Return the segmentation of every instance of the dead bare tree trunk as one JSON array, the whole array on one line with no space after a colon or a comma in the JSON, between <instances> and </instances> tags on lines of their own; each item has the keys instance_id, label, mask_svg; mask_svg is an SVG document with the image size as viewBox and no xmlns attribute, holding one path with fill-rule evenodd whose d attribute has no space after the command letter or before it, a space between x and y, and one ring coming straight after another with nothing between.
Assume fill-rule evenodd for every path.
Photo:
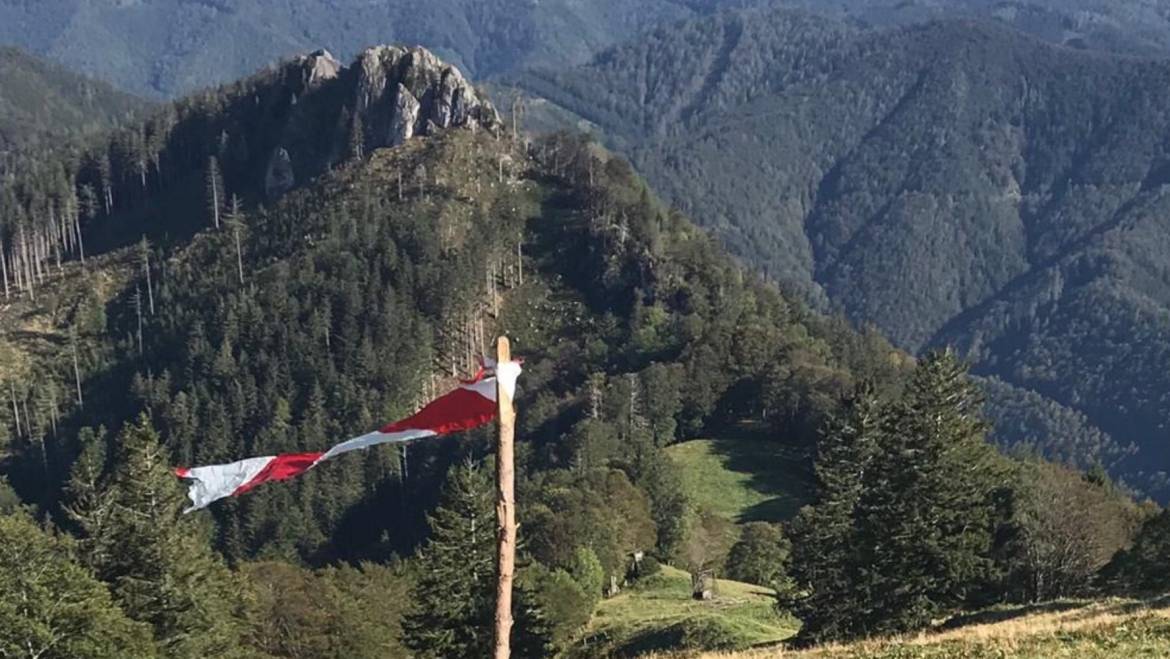
<instances>
[{"instance_id":1,"label":"dead bare tree trunk","mask_svg":"<svg viewBox=\"0 0 1170 659\"><path fill-rule=\"evenodd\" d=\"M10 294L6 259L6 253L3 241L0 241L0 277L3 281L3 285L5 300L9 299Z\"/></svg>"},{"instance_id":2,"label":"dead bare tree trunk","mask_svg":"<svg viewBox=\"0 0 1170 659\"><path fill-rule=\"evenodd\" d=\"M208 203L210 204L213 224L217 230L220 226L220 212L222 205L222 201L223 193L221 189L223 185L217 159L213 156L208 159L207 173Z\"/></svg>"},{"instance_id":3,"label":"dead bare tree trunk","mask_svg":"<svg viewBox=\"0 0 1170 659\"><path fill-rule=\"evenodd\" d=\"M52 436L57 437L57 402L55 392L55 384L50 387L48 392L49 400L48 402L49 406L49 420Z\"/></svg>"},{"instance_id":4,"label":"dead bare tree trunk","mask_svg":"<svg viewBox=\"0 0 1170 659\"><path fill-rule=\"evenodd\" d=\"M9 379L10 394L16 429L16 436L20 436L21 432L21 422L20 411L16 395L16 389L13 381Z\"/></svg>"},{"instance_id":5,"label":"dead bare tree trunk","mask_svg":"<svg viewBox=\"0 0 1170 659\"><path fill-rule=\"evenodd\" d=\"M148 291L149 311L151 316L155 315L155 308L153 294L153 290L151 270L149 260L149 244L145 236L143 236L141 245L142 255L142 266L147 286Z\"/></svg>"},{"instance_id":6,"label":"dead bare tree trunk","mask_svg":"<svg viewBox=\"0 0 1170 659\"><path fill-rule=\"evenodd\" d=\"M143 346L143 325L142 302L140 287L136 286L134 300L137 318L137 339L139 351L139 355L142 355L144 351Z\"/></svg>"},{"instance_id":7,"label":"dead bare tree trunk","mask_svg":"<svg viewBox=\"0 0 1170 659\"><path fill-rule=\"evenodd\" d=\"M244 285L244 274L242 260L242 251L240 237L240 231L238 223L234 223L233 228L234 240L236 249L237 261L238 279L240 284Z\"/></svg>"},{"instance_id":8,"label":"dead bare tree trunk","mask_svg":"<svg viewBox=\"0 0 1170 659\"><path fill-rule=\"evenodd\" d=\"M84 406L80 377L76 332L74 330L71 334L71 345L73 368L75 379L76 395L79 408Z\"/></svg>"},{"instance_id":9,"label":"dead bare tree trunk","mask_svg":"<svg viewBox=\"0 0 1170 659\"><path fill-rule=\"evenodd\" d=\"M73 218L74 222L74 226L79 253L80 260L83 265L85 262L85 255L84 246L80 224L80 213L75 213Z\"/></svg>"}]
</instances>

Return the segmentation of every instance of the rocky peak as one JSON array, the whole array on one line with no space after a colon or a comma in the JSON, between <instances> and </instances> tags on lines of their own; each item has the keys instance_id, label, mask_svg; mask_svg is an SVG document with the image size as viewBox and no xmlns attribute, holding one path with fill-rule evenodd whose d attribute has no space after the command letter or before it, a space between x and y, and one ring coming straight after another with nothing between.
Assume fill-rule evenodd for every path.
<instances>
[{"instance_id":1,"label":"rocky peak","mask_svg":"<svg viewBox=\"0 0 1170 659\"><path fill-rule=\"evenodd\" d=\"M295 61L302 71L302 81L305 88L311 88L322 82L336 78L345 67L327 50L320 49L307 55L297 57Z\"/></svg>"},{"instance_id":2,"label":"rocky peak","mask_svg":"<svg viewBox=\"0 0 1170 659\"><path fill-rule=\"evenodd\" d=\"M455 126L494 127L499 124L498 114L488 101L478 93L456 68L443 62L431 52L421 47L377 46L366 50L358 57L354 107L364 115L374 109L373 140L380 145L398 145L416 135L427 135L436 128L442 129ZM390 109L388 113L380 112L378 108Z\"/></svg>"},{"instance_id":3,"label":"rocky peak","mask_svg":"<svg viewBox=\"0 0 1170 659\"><path fill-rule=\"evenodd\" d=\"M278 197L296 184L338 163L359 146L362 154L378 148L398 146L413 138L453 128L498 130L501 126L499 115L489 101L456 69L422 47L376 46L363 51L349 67L344 67L325 49L293 59L284 70L283 77L289 109L279 132L265 153L264 188L269 198Z\"/></svg>"}]
</instances>

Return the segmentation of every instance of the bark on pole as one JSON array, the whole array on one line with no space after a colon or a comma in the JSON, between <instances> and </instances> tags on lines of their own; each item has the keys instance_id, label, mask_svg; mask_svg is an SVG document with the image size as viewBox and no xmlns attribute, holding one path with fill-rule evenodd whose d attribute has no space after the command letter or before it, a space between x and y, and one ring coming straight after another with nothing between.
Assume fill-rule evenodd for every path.
<instances>
[{"instance_id":1,"label":"bark on pole","mask_svg":"<svg viewBox=\"0 0 1170 659\"><path fill-rule=\"evenodd\" d=\"M512 626L512 591L515 561L516 534L514 472L514 440L515 412L510 393L500 384L501 378L497 377L498 435L496 463L497 471L498 563L498 575L495 619L495 659L510 659L510 634ZM511 361L509 340L501 335L497 343L497 368Z\"/></svg>"}]
</instances>

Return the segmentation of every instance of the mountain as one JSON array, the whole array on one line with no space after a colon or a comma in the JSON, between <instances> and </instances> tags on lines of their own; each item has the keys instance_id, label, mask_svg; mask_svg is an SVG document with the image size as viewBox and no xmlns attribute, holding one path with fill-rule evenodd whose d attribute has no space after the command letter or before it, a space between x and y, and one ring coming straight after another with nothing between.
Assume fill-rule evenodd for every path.
<instances>
[{"instance_id":1,"label":"mountain","mask_svg":"<svg viewBox=\"0 0 1170 659\"><path fill-rule=\"evenodd\" d=\"M25 603L0 619L0 643L16 652L61 647L42 656L485 656L493 602L493 441L488 429L347 454L288 482L271 483L186 516L176 467L315 450L409 414L477 369L493 335L506 334L525 361L517 392L517 514L523 534L515 596L515 656L593 656L600 642L622 652L653 648L738 649L794 632L793 603L819 565L833 566L837 529L852 495L870 511L899 510L959 528L970 543L961 553L909 532L896 537L910 552L987 566L949 583L945 604L914 598L922 625L985 603L1089 594L1091 578L1121 550L1116 587L1161 577L1144 558L1159 550L1166 514L1135 503L1104 475L1000 456L985 444L975 389L951 352L916 363L876 333L821 314L736 262L710 236L657 198L628 162L581 135L519 135L460 71L421 47L376 46L344 64L323 51L297 57L249 78L162 106L145 120L44 153L7 177L0 207L0 529L28 551L0 551L0 581ZM724 565L746 583L708 584L715 602L695 601L688 575ZM923 590L923 581L890 569L875 594ZM739 504L719 507L708 481L738 487ZM801 516L821 515L833 524L781 526L808 500ZM855 551L858 578L873 562ZM85 606L59 608L61 591ZM989 468L972 477L971 454ZM656 597L663 615L642 615ZM895 604L890 616L918 613Z\"/></svg>"},{"instance_id":2,"label":"mountain","mask_svg":"<svg viewBox=\"0 0 1170 659\"><path fill-rule=\"evenodd\" d=\"M421 601L451 601L445 582L425 592L431 561L446 561L458 588L487 583L479 566L490 565L490 511L451 509L459 491L490 506L490 430L347 455L294 481L274 484L191 515L181 515L181 485L167 466L221 463L254 455L311 450L405 416L474 371L494 335L505 332L526 361L518 392L517 475L524 541L515 642L567 648L584 628L605 584L624 582L631 553L650 551L668 561L684 552L695 513L663 449L668 444L752 418L768 441L800 455L791 468L807 468L816 432L857 379L892 385L904 369L903 356L878 337L821 317L738 266L695 226L657 200L625 161L578 137L528 142L506 130L492 105L454 68L424 49L379 45L345 66L323 51L301 56L254 77L164 106L143 121L55 152L14 175L0 200L0 392L0 521L22 516L21 503L61 531L32 572L11 551L0 555L0 580L37 601L0 622L8 647L37 647L59 629L41 564L70 564L110 597L98 602L152 629L166 656L229 655L386 657L422 643L413 623ZM792 629L761 594L743 612L773 628L750 638L782 638ZM431 548L454 537L473 550L456 554ZM484 639L479 616L458 633ZM40 527L30 517L9 531ZM488 604L460 597L459 607Z\"/></svg>"},{"instance_id":3,"label":"mountain","mask_svg":"<svg viewBox=\"0 0 1170 659\"><path fill-rule=\"evenodd\" d=\"M1035 392L1065 409L1052 418L1079 419L1074 437L1063 436L1069 429L1015 421L1001 426L1011 441L1043 446L1053 454L1069 453L1062 445L1095 444L1077 462L1103 461L1129 482L1167 497L1170 348L1170 245L1166 245L1170 64L1089 53L1039 43L1008 29L975 22L947 22L870 32L809 14L773 11L724 14L671 29L602 54L591 64L569 71L533 71L510 81L530 95L591 126L627 154L658 191L711 230L741 258L823 308L841 311L858 324L871 323L901 346L916 353L945 344L957 345L975 364L975 371L1016 389L1015 400Z\"/></svg>"},{"instance_id":4,"label":"mountain","mask_svg":"<svg viewBox=\"0 0 1170 659\"><path fill-rule=\"evenodd\" d=\"M372 43L401 42L423 44L470 75L481 77L527 63L564 64L583 62L596 51L653 26L698 15L720 5L741 5L752 0L644 0L634 3L611 0L583 3L560 0L539 3L526 0L439 0L427 2L369 2L361 0L313 0L298 2L220 0L143 2L56 0L43 3L4 3L0 8L0 43L16 44L144 96L171 97L213 84L233 80L290 55L326 46L347 59Z\"/></svg>"},{"instance_id":5,"label":"mountain","mask_svg":"<svg viewBox=\"0 0 1170 659\"><path fill-rule=\"evenodd\" d=\"M884 341L823 318L741 270L684 217L661 206L625 162L576 139L543 142L530 153L506 131L495 110L459 72L424 49L381 46L365 50L347 67L324 52L299 57L249 79L185 99L76 153L39 164L53 177L18 177L0 215L6 303L0 310L0 359L9 359L0 380L12 404L0 412L9 458L2 471L28 501L53 502L79 450L147 412L176 464L216 463L261 452L305 450L404 414L472 369L491 335L506 330L527 360L519 431L529 477L586 459L599 466L623 463L636 480L660 446L746 417L767 419L778 440L806 453L817 428L855 378L890 382L901 367L899 355ZM234 558L273 552L312 561L410 552L425 535L425 513L435 501L447 464L485 449L480 436L370 454L314 472L297 487L268 488L217 513L218 546ZM605 411L618 444L577 440L586 402Z\"/></svg>"},{"instance_id":6,"label":"mountain","mask_svg":"<svg viewBox=\"0 0 1170 659\"><path fill-rule=\"evenodd\" d=\"M205 86L231 81L294 54L326 46L347 60L371 43L400 42L422 44L477 79L530 66L561 67L585 62L599 51L654 28L705 15L719 9L774 6L806 9L862 26L918 23L939 18L971 17L1004 23L1048 41L1084 48L1134 54L1170 54L1170 3L1133 0L835 0L656 0L622 1L436 0L426 2L343 0L311 0L292 3L269 0L165 0L153 2L54 0L50 2L11 2L0 4L0 43L16 45L146 97L174 97Z\"/></svg>"},{"instance_id":7,"label":"mountain","mask_svg":"<svg viewBox=\"0 0 1170 659\"><path fill-rule=\"evenodd\" d=\"M18 49L0 46L0 154L22 149L41 149L71 137L104 129L130 119L135 112L145 108L146 102L115 90L107 84L71 73L60 66L33 57Z\"/></svg>"}]
</instances>

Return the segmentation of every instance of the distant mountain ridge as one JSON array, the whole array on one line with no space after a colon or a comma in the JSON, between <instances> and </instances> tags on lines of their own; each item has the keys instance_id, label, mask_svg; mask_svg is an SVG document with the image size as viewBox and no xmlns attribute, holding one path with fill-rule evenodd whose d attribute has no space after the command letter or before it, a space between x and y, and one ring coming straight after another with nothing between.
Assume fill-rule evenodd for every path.
<instances>
[{"instance_id":1,"label":"distant mountain ridge","mask_svg":"<svg viewBox=\"0 0 1170 659\"><path fill-rule=\"evenodd\" d=\"M569 64L584 61L596 51L658 24L697 16L717 6L742 4L761 0L607 0L579 3L568 0L432 0L425 2L342 0L307 0L291 3L268 0L165 0L147 3L134 2L58 0L32 3L0 4L0 43L17 44L82 71L99 76L129 90L151 97L172 97L210 85L232 81L283 58L327 46L345 60L374 43L422 44L476 79L526 63Z\"/></svg>"},{"instance_id":2,"label":"distant mountain ridge","mask_svg":"<svg viewBox=\"0 0 1170 659\"><path fill-rule=\"evenodd\" d=\"M106 83L80 76L59 65L44 61L15 48L0 47L0 153L17 149L30 149L54 145L66 137L92 132L129 119L133 113L146 107L145 101L118 91Z\"/></svg>"},{"instance_id":3,"label":"distant mountain ridge","mask_svg":"<svg viewBox=\"0 0 1170 659\"><path fill-rule=\"evenodd\" d=\"M1085 414L1083 438L1106 432L1115 448L1087 453L1114 465L1115 472L1167 496L1165 473L1170 463L1170 238L1170 63L1087 53L1033 41L1010 29L973 21L944 22L883 31L860 31L828 19L780 10L725 14L662 31L569 72L537 71L511 82L591 122L629 155L656 188L721 237L740 257L824 305L877 328L909 350L956 343L975 361L977 371ZM1012 439L1055 447L1066 440L1044 428L1023 428Z\"/></svg>"},{"instance_id":4,"label":"distant mountain ridge","mask_svg":"<svg viewBox=\"0 0 1170 659\"><path fill-rule=\"evenodd\" d=\"M234 80L283 58L325 46L346 60L371 44L394 42L423 44L476 79L533 66L561 67L585 62L597 52L653 29L725 9L772 6L804 9L862 26L904 25L942 18L968 17L1004 23L1050 42L1119 53L1165 56L1170 53L1170 4L1165 0L659 0L573 2L569 0L431 0L426 2L343 0L304 0L294 3L263 0L159 0L150 2L56 0L0 3L0 43L14 44L147 97L174 97L202 87Z\"/></svg>"}]
</instances>

